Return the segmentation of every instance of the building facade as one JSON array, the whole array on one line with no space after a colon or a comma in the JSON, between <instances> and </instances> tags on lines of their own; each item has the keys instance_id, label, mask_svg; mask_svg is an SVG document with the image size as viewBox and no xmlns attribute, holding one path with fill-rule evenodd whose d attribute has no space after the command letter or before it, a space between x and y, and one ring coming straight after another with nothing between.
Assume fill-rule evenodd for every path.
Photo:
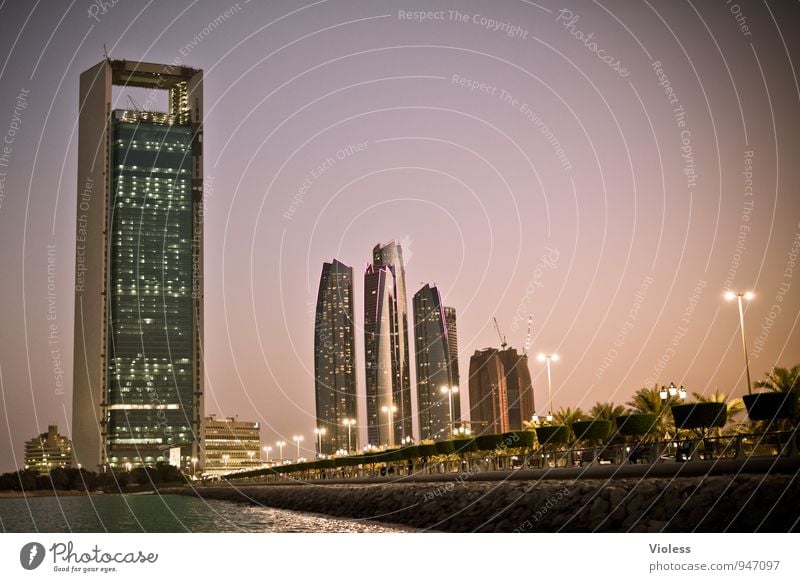
<instances>
[{"instance_id":1,"label":"building facade","mask_svg":"<svg viewBox=\"0 0 800 582\"><path fill-rule=\"evenodd\" d=\"M367 267L364 278L365 296L364 326L368 439L370 445L399 444L403 438L412 436L412 406L411 402L407 299L402 248L398 242L392 241L384 245L376 245L373 250L373 263Z\"/></svg>"},{"instance_id":2,"label":"building facade","mask_svg":"<svg viewBox=\"0 0 800 582\"><path fill-rule=\"evenodd\" d=\"M525 421L530 421L535 413L534 396L531 376L528 363L528 358L526 354L518 354L514 348L508 348L499 352L504 370L508 402L508 412L509 430L523 430Z\"/></svg>"},{"instance_id":3,"label":"building facade","mask_svg":"<svg viewBox=\"0 0 800 582\"><path fill-rule=\"evenodd\" d=\"M53 469L58 467L65 468L71 466L72 454L72 443L68 437L59 435L57 425L50 425L47 432L39 435L25 442L25 469L34 471L41 474L47 474Z\"/></svg>"},{"instance_id":4,"label":"building facade","mask_svg":"<svg viewBox=\"0 0 800 582\"><path fill-rule=\"evenodd\" d=\"M251 469L261 466L260 454L261 449L260 426L258 422L241 421L236 418L223 418L219 419L212 415L204 419L204 429L205 465L203 473L210 475L220 475L243 469Z\"/></svg>"},{"instance_id":5,"label":"building facade","mask_svg":"<svg viewBox=\"0 0 800 582\"><path fill-rule=\"evenodd\" d=\"M475 434L500 434L509 430L508 406L508 398L504 365L498 350L493 348L476 351L470 359L469 376L469 397L471 426Z\"/></svg>"},{"instance_id":6,"label":"building facade","mask_svg":"<svg viewBox=\"0 0 800 582\"><path fill-rule=\"evenodd\" d=\"M453 363L457 364L457 345L453 356L454 348L451 344L451 330L455 341L455 310L442 305L441 296L437 287L426 284L413 296L413 308L418 414L421 439L446 439L451 437L453 427L461 420L460 409L460 392L456 390L458 386L458 370L453 368Z\"/></svg>"},{"instance_id":7,"label":"building facade","mask_svg":"<svg viewBox=\"0 0 800 582\"><path fill-rule=\"evenodd\" d=\"M78 201L76 250L74 383L73 398L73 456L85 468L152 465L170 461L170 449L180 449L180 467L190 468L194 458L202 470L203 375L203 256L202 71L173 65L106 60L81 74L78 149ZM111 111L113 86L137 87L168 92L168 111L160 112L132 109Z\"/></svg>"},{"instance_id":8,"label":"building facade","mask_svg":"<svg viewBox=\"0 0 800 582\"><path fill-rule=\"evenodd\" d=\"M357 417L356 385L356 362L353 275L352 268L334 259L331 263L324 263L321 274L316 306L314 337L315 386L317 428L323 431L316 445L320 454L331 455L337 451L358 449L358 431L353 425Z\"/></svg>"},{"instance_id":9,"label":"building facade","mask_svg":"<svg viewBox=\"0 0 800 582\"><path fill-rule=\"evenodd\" d=\"M476 433L495 434L524 428L523 421L530 421L535 411L532 383L526 354L518 354L514 348L501 349L489 348L475 352L470 361L470 375L469 388L471 420Z\"/></svg>"}]
</instances>

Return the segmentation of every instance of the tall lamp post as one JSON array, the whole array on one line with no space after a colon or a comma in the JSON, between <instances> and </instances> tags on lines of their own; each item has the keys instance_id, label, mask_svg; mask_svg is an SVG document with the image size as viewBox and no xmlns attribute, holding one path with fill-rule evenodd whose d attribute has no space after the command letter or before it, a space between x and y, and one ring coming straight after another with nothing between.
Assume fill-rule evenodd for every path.
<instances>
[{"instance_id":1,"label":"tall lamp post","mask_svg":"<svg viewBox=\"0 0 800 582\"><path fill-rule=\"evenodd\" d=\"M296 442L297 446L297 458L299 461L300 455L300 443L304 440L303 436L293 436L293 440Z\"/></svg>"},{"instance_id":2,"label":"tall lamp post","mask_svg":"<svg viewBox=\"0 0 800 582\"><path fill-rule=\"evenodd\" d=\"M740 292L729 291L725 292L725 298L729 301L736 299L738 300L738 305L742 343L743 353L745 362L747 381L748 394L752 394L751 385L751 379L749 367L749 359L746 344L743 311L743 306L742 299L749 301L754 298L754 294L752 291Z\"/></svg>"},{"instance_id":3,"label":"tall lamp post","mask_svg":"<svg viewBox=\"0 0 800 582\"><path fill-rule=\"evenodd\" d=\"M548 385L548 413L545 419L549 422L553 421L552 408L552 391L551 368L551 361L557 362L560 357L556 354L549 354L539 353L537 359L541 362L546 362Z\"/></svg>"},{"instance_id":4,"label":"tall lamp post","mask_svg":"<svg viewBox=\"0 0 800 582\"><path fill-rule=\"evenodd\" d=\"M450 432L450 436L452 436L454 429L453 404L453 395L459 391L459 388L456 386L442 386L439 391L443 394L448 394L449 398L449 416Z\"/></svg>"},{"instance_id":5,"label":"tall lamp post","mask_svg":"<svg viewBox=\"0 0 800 582\"><path fill-rule=\"evenodd\" d=\"M346 418L341 422L347 427L348 443L348 455L352 449L351 442L351 431L352 427L356 424L356 419Z\"/></svg>"},{"instance_id":6,"label":"tall lamp post","mask_svg":"<svg viewBox=\"0 0 800 582\"><path fill-rule=\"evenodd\" d=\"M270 452L272 449L272 447L270 446L264 446L263 449L266 455L266 461L264 461L268 464L270 460L269 458Z\"/></svg>"},{"instance_id":7,"label":"tall lamp post","mask_svg":"<svg viewBox=\"0 0 800 582\"><path fill-rule=\"evenodd\" d=\"M322 436L327 433L326 428L315 428L314 431L317 436L318 453L317 454L320 459L322 456Z\"/></svg>"},{"instance_id":8,"label":"tall lamp post","mask_svg":"<svg viewBox=\"0 0 800 582\"><path fill-rule=\"evenodd\" d=\"M393 413L397 411L397 406L393 404L389 406L383 406L382 411L388 415L389 431L389 439L388 444L393 447L394 443L394 432L393 417Z\"/></svg>"},{"instance_id":9,"label":"tall lamp post","mask_svg":"<svg viewBox=\"0 0 800 582\"><path fill-rule=\"evenodd\" d=\"M281 440L282 441L277 441L276 444L279 448L279 458L282 462L283 458L283 448L286 444L285 441Z\"/></svg>"}]
</instances>

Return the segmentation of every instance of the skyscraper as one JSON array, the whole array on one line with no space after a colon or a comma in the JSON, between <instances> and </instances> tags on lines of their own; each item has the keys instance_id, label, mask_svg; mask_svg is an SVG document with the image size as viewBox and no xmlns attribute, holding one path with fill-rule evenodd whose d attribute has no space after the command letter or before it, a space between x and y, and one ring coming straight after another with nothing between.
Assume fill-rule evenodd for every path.
<instances>
[{"instance_id":1,"label":"skyscraper","mask_svg":"<svg viewBox=\"0 0 800 582\"><path fill-rule=\"evenodd\" d=\"M442 392L443 387L450 390L458 386L458 371L453 369L453 362L457 363L457 345L453 356L454 346L451 345L451 330L453 333L452 340L455 344L455 309L443 307L438 288L426 284L413 296L413 306L417 391L420 434L420 439L433 439L450 438L452 426L460 420L460 396L458 392Z\"/></svg>"},{"instance_id":2,"label":"skyscraper","mask_svg":"<svg viewBox=\"0 0 800 582\"><path fill-rule=\"evenodd\" d=\"M471 420L474 428L478 433L499 433L523 428L523 421L530 420L535 411L531 378L526 354L518 354L514 348L501 349L488 348L474 353L470 361L470 374L469 385Z\"/></svg>"},{"instance_id":3,"label":"skyscraper","mask_svg":"<svg viewBox=\"0 0 800 582\"><path fill-rule=\"evenodd\" d=\"M365 351L368 439L370 444L399 444L401 439L412 434L412 420L408 331L405 277L401 245L394 240L384 245L377 245L373 250L373 264L367 266L364 278L365 284ZM393 430L388 429L389 424L393 425Z\"/></svg>"},{"instance_id":4,"label":"skyscraper","mask_svg":"<svg viewBox=\"0 0 800 582\"><path fill-rule=\"evenodd\" d=\"M100 466L147 465L176 458L179 449L181 466L190 467L196 458L202 470L203 374L203 256L202 71L185 67L107 59L81 74L80 81L73 414L72 438L75 461L87 469ZM112 111L112 86L140 87L168 93L168 112L156 112L134 109Z\"/></svg>"},{"instance_id":5,"label":"skyscraper","mask_svg":"<svg viewBox=\"0 0 800 582\"><path fill-rule=\"evenodd\" d=\"M469 389L470 417L473 429L476 434L500 434L509 430L508 411L508 398L504 366L498 349L488 348L476 351L470 359L469 376Z\"/></svg>"},{"instance_id":6,"label":"skyscraper","mask_svg":"<svg viewBox=\"0 0 800 582\"><path fill-rule=\"evenodd\" d=\"M508 348L498 352L503 363L507 391L508 405L509 430L522 430L524 421L530 421L535 412L532 383L528 362L527 354L518 354L514 348Z\"/></svg>"},{"instance_id":7,"label":"skyscraper","mask_svg":"<svg viewBox=\"0 0 800 582\"><path fill-rule=\"evenodd\" d=\"M325 429L318 441L322 444L318 453L330 455L341 449L358 448L357 431L347 426L344 422L355 421L357 414L356 394L355 331L353 285L353 269L335 259L330 263L323 263L317 299L314 336L315 385L317 429Z\"/></svg>"},{"instance_id":8,"label":"skyscraper","mask_svg":"<svg viewBox=\"0 0 800 582\"><path fill-rule=\"evenodd\" d=\"M451 384L455 386L461 386L458 359L458 338L456 320L456 308L445 306L444 308L447 330L451 375ZM456 421L461 421L460 400L459 394L459 406L455 408L455 399L454 402Z\"/></svg>"}]
</instances>

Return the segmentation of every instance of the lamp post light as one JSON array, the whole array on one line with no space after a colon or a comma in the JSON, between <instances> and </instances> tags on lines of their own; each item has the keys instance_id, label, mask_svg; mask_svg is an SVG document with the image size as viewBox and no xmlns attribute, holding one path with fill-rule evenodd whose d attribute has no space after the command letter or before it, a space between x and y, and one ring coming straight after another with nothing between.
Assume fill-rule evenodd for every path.
<instances>
[{"instance_id":1,"label":"lamp post light","mask_svg":"<svg viewBox=\"0 0 800 582\"><path fill-rule=\"evenodd\" d=\"M198 461L198 458L194 457L192 457L191 460L193 469L192 472L193 478L196 474L196 465Z\"/></svg>"},{"instance_id":2,"label":"lamp post light","mask_svg":"<svg viewBox=\"0 0 800 582\"><path fill-rule=\"evenodd\" d=\"M299 461L300 455L300 443L304 440L303 436L297 435L298 436L293 436L293 440L296 442L297 446L297 458Z\"/></svg>"},{"instance_id":3,"label":"lamp post light","mask_svg":"<svg viewBox=\"0 0 800 582\"><path fill-rule=\"evenodd\" d=\"M383 406L382 411L388 415L389 433L389 439L388 444L393 447L394 443L394 434L393 417L393 413L397 411L397 406L393 404L389 406Z\"/></svg>"},{"instance_id":4,"label":"lamp post light","mask_svg":"<svg viewBox=\"0 0 800 582\"><path fill-rule=\"evenodd\" d=\"M253 462L254 454L255 456L255 451L248 451L249 463L250 466L252 466Z\"/></svg>"},{"instance_id":5,"label":"lamp post light","mask_svg":"<svg viewBox=\"0 0 800 582\"><path fill-rule=\"evenodd\" d=\"M560 357L556 354L549 354L539 353L537 359L541 362L546 362L548 385L548 413L545 419L549 422L553 421L552 409L552 391L551 368L551 361L557 362Z\"/></svg>"},{"instance_id":6,"label":"lamp post light","mask_svg":"<svg viewBox=\"0 0 800 582\"><path fill-rule=\"evenodd\" d=\"M327 433L326 428L315 428L314 431L317 436L318 452L318 458L322 458L322 436Z\"/></svg>"},{"instance_id":7,"label":"lamp post light","mask_svg":"<svg viewBox=\"0 0 800 582\"><path fill-rule=\"evenodd\" d=\"M230 455L228 454L224 454L222 455L223 465L223 469L226 470L227 470L228 466L228 462L230 458Z\"/></svg>"},{"instance_id":8,"label":"lamp post light","mask_svg":"<svg viewBox=\"0 0 800 582\"><path fill-rule=\"evenodd\" d=\"M266 455L266 461L264 461L268 464L270 460L269 457L270 451L271 453L272 447L270 446L264 446L263 449Z\"/></svg>"},{"instance_id":9,"label":"lamp post light","mask_svg":"<svg viewBox=\"0 0 800 582\"><path fill-rule=\"evenodd\" d=\"M449 419L450 429L451 435L455 428L453 413L453 395L459 392L458 386L440 386L440 393L444 394L448 394L449 398Z\"/></svg>"},{"instance_id":10,"label":"lamp post light","mask_svg":"<svg viewBox=\"0 0 800 582\"><path fill-rule=\"evenodd\" d=\"M280 460L283 460L283 448L286 444L285 441L281 440L282 441L277 441L276 444L279 448L279 456Z\"/></svg>"},{"instance_id":11,"label":"lamp post light","mask_svg":"<svg viewBox=\"0 0 800 582\"><path fill-rule=\"evenodd\" d=\"M342 422L347 427L348 443L348 449L347 447L348 454L352 450L351 441L351 431L352 427L356 425L356 419L346 418Z\"/></svg>"},{"instance_id":12,"label":"lamp post light","mask_svg":"<svg viewBox=\"0 0 800 582\"><path fill-rule=\"evenodd\" d=\"M736 299L738 300L738 305L742 343L743 353L745 362L747 381L748 394L752 394L751 385L751 379L749 367L749 359L746 344L744 324L743 307L742 299L749 301L754 298L754 293L751 291L741 292L727 291L725 294L725 298L729 301Z\"/></svg>"}]
</instances>

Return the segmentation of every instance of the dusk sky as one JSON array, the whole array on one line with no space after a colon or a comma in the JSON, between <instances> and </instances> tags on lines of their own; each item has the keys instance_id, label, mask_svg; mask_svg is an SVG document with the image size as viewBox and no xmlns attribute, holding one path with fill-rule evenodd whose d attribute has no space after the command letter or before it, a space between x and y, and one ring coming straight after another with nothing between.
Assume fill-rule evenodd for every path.
<instances>
[{"instance_id":1,"label":"dusk sky","mask_svg":"<svg viewBox=\"0 0 800 582\"><path fill-rule=\"evenodd\" d=\"M553 367L554 405L589 408L598 400L625 403L640 386L674 382L696 392L747 393L737 307L723 299L725 289L756 291L744 317L754 382L775 366L800 364L800 69L799 2L704 1L475 1L159 2L68 2L0 2L0 306L0 472L23 465L23 442L55 423L67 435L71 425L78 97L79 74L104 59L104 44L110 58L187 65L204 70L206 412L261 421L264 445L301 433L310 452L314 444L313 310L322 263L335 258L355 268L360 422L365 422L363 351L363 271L374 245L396 239L404 248L409 299L425 283L437 283L446 304L457 308L461 375L464 389L471 353L501 343L491 319L495 316L511 347L524 348L528 313L534 314L530 353L557 352L562 359ZM146 91L118 91L119 107L164 108L165 98L150 99ZM546 409L547 385L544 365L530 358L538 410Z\"/></svg>"}]
</instances>

